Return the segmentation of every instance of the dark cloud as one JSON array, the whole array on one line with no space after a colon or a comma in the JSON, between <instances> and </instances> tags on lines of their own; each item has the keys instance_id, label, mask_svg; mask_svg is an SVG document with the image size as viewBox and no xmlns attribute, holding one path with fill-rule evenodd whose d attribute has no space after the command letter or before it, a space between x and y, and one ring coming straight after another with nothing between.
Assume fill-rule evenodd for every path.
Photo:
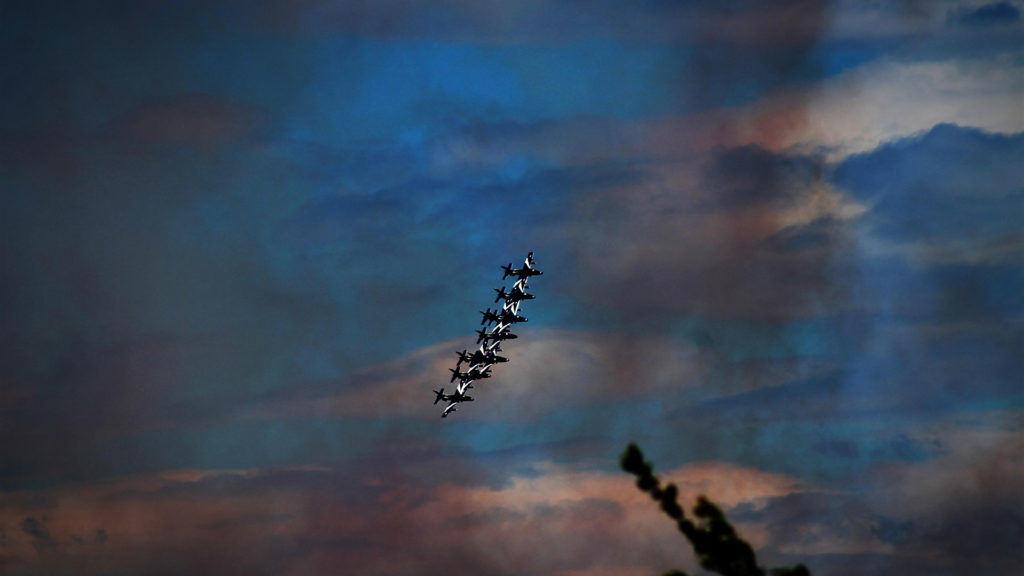
<instances>
[{"instance_id":1,"label":"dark cloud","mask_svg":"<svg viewBox=\"0 0 1024 576\"><path fill-rule=\"evenodd\" d=\"M686 71L680 78L682 88L699 109L738 104L746 100L748 96L802 83L820 73L819 64L813 56L814 47L828 27L827 3L821 0L799 0L767 6L721 5L711 11L715 16L736 23L735 27L727 25L733 34L718 34L721 29L699 26L690 32L692 51ZM804 104L797 99L786 122L771 127L762 135L767 143L785 138L786 133L800 126L804 120L800 110ZM760 26L774 20L779 26L770 32ZM749 9L743 19L736 19L734 9Z\"/></svg>"},{"instance_id":2,"label":"dark cloud","mask_svg":"<svg viewBox=\"0 0 1024 576\"><path fill-rule=\"evenodd\" d=\"M703 177L702 189L707 196L707 203L714 209L738 210L752 206L769 204L780 209L802 199L810 184L820 181L823 177L824 161L820 158L792 155L781 155L757 146L744 146L736 148L727 149L718 154L710 161Z\"/></svg>"},{"instance_id":3,"label":"dark cloud","mask_svg":"<svg viewBox=\"0 0 1024 576\"><path fill-rule=\"evenodd\" d=\"M927 550L942 551L954 573L973 571L996 573L1010 573L1024 566L1024 551L1020 550L1019 544L1024 534L1024 517L1020 503L978 502L966 505L951 500L947 509L940 510L941 522L922 536L922 542L912 542Z\"/></svg>"},{"instance_id":4,"label":"dark cloud","mask_svg":"<svg viewBox=\"0 0 1024 576\"><path fill-rule=\"evenodd\" d=\"M983 5L976 8L961 8L955 12L951 12L949 18L962 25L982 27L997 26L1016 22L1020 20L1021 14L1019 8L1009 2L1003 1Z\"/></svg>"},{"instance_id":5,"label":"dark cloud","mask_svg":"<svg viewBox=\"0 0 1024 576\"><path fill-rule=\"evenodd\" d=\"M920 408L921 396L901 390L897 396L910 396L894 408L888 400L865 394L861 399L848 378L835 374L826 377L788 383L692 404L688 407L669 411L658 422L673 434L672 462L718 459L791 475L841 485L885 462L928 462L946 454L950 448L932 437L918 435L915 431L921 416L917 411L939 412L949 409L949 402L938 407ZM889 423L894 414L902 414L908 421L901 423Z\"/></svg>"},{"instance_id":6,"label":"dark cloud","mask_svg":"<svg viewBox=\"0 0 1024 576\"><path fill-rule=\"evenodd\" d=\"M371 327L381 341L403 341L406 350L467 331L467 322L477 322L476 310L494 298L491 289L500 279L499 264L520 259L533 249L546 266L554 266L567 257L563 239L565 220L571 215L575 204L608 189L638 184L647 176L642 167L616 161L572 166L553 166L548 162L527 156L486 170L473 166L447 174L429 176L416 170L405 171L404 161L389 162L388 172L406 172L407 180L310 199L285 226L296 235L301 249L316 253L325 245L337 247L342 269L330 277L345 275L353 296L365 296L390 311L385 316L373 311L362 297L348 317ZM425 326L433 337L425 331L410 332L408 326ZM569 276L555 275L555 282L570 280ZM476 309L463 303L475 301Z\"/></svg>"},{"instance_id":7,"label":"dark cloud","mask_svg":"<svg viewBox=\"0 0 1024 576\"><path fill-rule=\"evenodd\" d=\"M1023 313L1018 295L1023 282L1017 269L979 269L975 267L912 268L900 261L889 275L873 269L859 287L858 301L872 317L854 313L829 318L827 332L807 328L787 334L773 333L776 339L785 334L790 343L780 348L804 359L818 354L834 368L828 375L796 380L712 401L711 413L734 415L737 419L770 421L774 418L815 418L892 413L933 414L978 402L995 401L1011 392L1024 365L1014 351L1024 340L1022 332L1001 319ZM734 350L750 337L737 332L726 332L715 338ZM757 348L764 351L772 349L763 344Z\"/></svg>"},{"instance_id":8,"label":"dark cloud","mask_svg":"<svg viewBox=\"0 0 1024 576\"><path fill-rule=\"evenodd\" d=\"M805 563L813 574L825 574L831 576L850 576L873 575L882 576L895 573L911 576L929 576L933 575L954 576L959 572L951 570L941 561L931 558L912 558L895 553L879 552L860 553L783 554L773 555L782 564L800 562Z\"/></svg>"},{"instance_id":9,"label":"dark cloud","mask_svg":"<svg viewBox=\"0 0 1024 576\"><path fill-rule=\"evenodd\" d=\"M714 418L722 417L727 419L739 421L772 421L778 419L792 420L802 418L810 419L832 416L834 408L834 396L842 384L841 376L835 372L824 376L768 387L698 403L684 409L678 416L686 419L699 418L703 415L715 414Z\"/></svg>"},{"instance_id":10,"label":"dark cloud","mask_svg":"<svg viewBox=\"0 0 1024 576\"><path fill-rule=\"evenodd\" d=\"M836 168L832 180L860 198L871 200L903 190L918 194L923 192L911 188L934 188L947 195L972 189L983 197L1007 195L1017 188L1015 177L1021 169L1010 161L1024 145L1024 134L997 134L974 128L948 124L939 124L924 133L886 143L871 151L849 157ZM923 164L934 167L931 171L920 171ZM921 186L927 182L933 186Z\"/></svg>"},{"instance_id":11,"label":"dark cloud","mask_svg":"<svg viewBox=\"0 0 1024 576\"><path fill-rule=\"evenodd\" d=\"M188 64L199 44L226 40L246 28L246 11L226 3L215 9L201 2L180 2L174 8L159 2L127 3L107 0L85 2L71 6L48 0L37 2L14 1L5 4L0 30L4 45L0 59L0 76L17 111L0 111L0 134L12 130L17 133L41 129L71 132L94 129L144 104L165 103L136 111L134 127L138 136L179 139L223 135L225 126L241 127L238 115L224 115L225 109L196 102L172 104L179 94L205 91L195 80L196 67ZM211 127L205 127L200 119L211 120Z\"/></svg>"},{"instance_id":12,"label":"dark cloud","mask_svg":"<svg viewBox=\"0 0 1024 576\"><path fill-rule=\"evenodd\" d=\"M1024 213L1023 173L1016 158L1024 152L1023 135L999 135L951 125L940 125L924 134L883 145L876 150L847 159L834 170L834 182L867 205L868 210L854 222L864 246L875 246L859 252L855 266L860 271L854 307L871 314L873 325L862 326L861 341L869 344L847 371L844 407L871 406L892 410L935 413L981 402L996 402L1013 388L1024 365L1012 350L1021 345L1024 334L1010 319L1024 315L1024 278L1020 267L1019 222Z\"/></svg>"},{"instance_id":13,"label":"dark cloud","mask_svg":"<svg viewBox=\"0 0 1024 576\"><path fill-rule=\"evenodd\" d=\"M188 94L144 105L126 114L112 123L111 129L113 137L123 142L128 149L161 145L189 145L205 147L215 146L223 143L255 139L265 122L265 114L254 107L203 94Z\"/></svg>"},{"instance_id":14,"label":"dark cloud","mask_svg":"<svg viewBox=\"0 0 1024 576\"><path fill-rule=\"evenodd\" d=\"M920 516L906 517L887 515L892 513L876 509L854 494L805 492L774 498L759 506L745 504L726 512L732 521L765 523L771 536L765 551L766 558L786 558L778 551L797 548L810 551L801 558L812 570L845 574L849 563L854 562L861 566L857 574L888 574L895 570L908 574L961 574L974 571L997 573L1011 572L1024 564L1024 557L1016 544L1024 529L1024 518L1017 503L982 500L959 501L951 497ZM861 553L835 558L828 554L816 554L812 550L838 547L877 549L882 545L891 546L891 552L884 554Z\"/></svg>"},{"instance_id":15,"label":"dark cloud","mask_svg":"<svg viewBox=\"0 0 1024 576\"><path fill-rule=\"evenodd\" d=\"M527 57L525 67L512 66L513 76L523 78L522 88L531 96L537 88L555 100L576 92L572 114L623 115L651 114L651 107L667 113L729 106L751 101L764 94L820 76L825 68L814 52L830 24L823 0L789 0L767 4L756 2L691 2L637 7L614 2L555 2L536 0L518 3L448 0L433 3L403 3L400 10L388 2L271 2L252 12L264 15L270 26L289 36L350 35L388 40L453 42L511 49ZM804 120L798 110L787 121L769 127L766 139L773 142ZM420 97L435 114L443 107L446 116L466 117L466 106L451 108L424 95ZM653 58L638 66L628 55L634 50L653 51ZM609 70L617 70L604 81L595 83L595 89L582 89ZM524 46L549 48L545 55L520 51ZM524 110L496 116L522 120ZM578 61L573 57L582 50L591 55ZM602 62L601 68L589 68L596 59ZM505 82L503 75L488 84ZM426 92L437 88L436 84L423 87ZM645 81L653 76L657 82L652 86ZM494 109L482 114L494 118ZM548 114L533 119L549 120Z\"/></svg>"},{"instance_id":16,"label":"dark cloud","mask_svg":"<svg viewBox=\"0 0 1024 576\"><path fill-rule=\"evenodd\" d=\"M293 33L346 32L385 38L440 38L506 43L527 40L538 42L562 42L613 35L640 41L688 43L702 26L712 23L730 28L735 34L722 36L723 42L764 43L769 40L788 43L798 43L819 32L822 3L815 0L790 0L775 3L772 10L756 10L763 5L747 0L724 2L666 2L659 0L627 6L611 1L587 2L552 2L545 0L529 1L514 5L494 0L471 1L459 0L407 4L397 11L392 4L365 0L338 2L309 0L300 2L268 2L264 14L272 24ZM761 30L747 17L751 12L778 25Z\"/></svg>"},{"instance_id":17,"label":"dark cloud","mask_svg":"<svg viewBox=\"0 0 1024 576\"><path fill-rule=\"evenodd\" d=\"M840 308L853 270L849 265L851 229L832 216L820 216L805 224L782 224L782 213L789 209L813 207L823 185L823 159L771 152L757 146L715 150L685 164L653 165L644 185L581 200L576 218L581 220L576 237L569 235L571 241L578 242L579 258L572 264L591 280L581 286L584 294L593 293L588 302L599 308L611 307L626 324L634 317L638 323L650 326L689 314L701 314L718 319L793 320ZM814 249L787 249L801 231L816 234ZM697 171L696 182L689 183L691 169ZM667 176L677 169L683 174Z\"/></svg>"},{"instance_id":18,"label":"dark cloud","mask_svg":"<svg viewBox=\"0 0 1024 576\"><path fill-rule=\"evenodd\" d=\"M445 238L474 234L491 237L525 235L540 227L553 224L565 218L574 198L584 198L605 189L639 184L647 175L642 167L613 162L575 166L551 166L539 161L524 160L517 165L512 162L492 170L468 170L454 174L447 178L418 178L357 193L339 194L313 200L299 213L297 226L331 226L335 233L362 233L368 243L387 243L392 236L395 242L402 240L397 230L413 231L439 221L448 224L438 230L424 230ZM389 170L401 167L391 164Z\"/></svg>"},{"instance_id":19,"label":"dark cloud","mask_svg":"<svg viewBox=\"0 0 1024 576\"><path fill-rule=\"evenodd\" d=\"M949 245L964 245L951 250L950 257L984 258L994 242L1019 235L1019 222L1024 213L1024 191L1020 187L1024 171L1017 159L1024 153L1024 134L1002 135L947 124L937 126L924 134L886 144L873 151L851 157L840 164L834 171L833 181L857 198L870 204L870 209L862 220L874 233L897 242L928 242L936 249Z\"/></svg>"},{"instance_id":20,"label":"dark cloud","mask_svg":"<svg viewBox=\"0 0 1024 576\"><path fill-rule=\"evenodd\" d=\"M387 468L382 462L369 459L356 459L353 465L345 468L320 466L244 470L239 473L214 471L186 481L169 482L153 487L134 488L113 492L105 498L109 501L124 499L142 499L155 502L166 500L186 499L207 502L215 502L220 499L235 497L263 498L266 494L293 491L306 494L331 494L337 501L351 504L376 501L389 486L370 484L367 479L379 475L386 475Z\"/></svg>"},{"instance_id":21,"label":"dark cloud","mask_svg":"<svg viewBox=\"0 0 1024 576\"><path fill-rule=\"evenodd\" d=\"M885 438L879 442L862 442L849 438L837 438L819 442L812 446L814 450L826 456L852 460L864 458L871 462L890 460L905 461L910 462L927 460L946 452L940 443L934 440L924 441L910 437L905 434L898 434L891 437Z\"/></svg>"},{"instance_id":22,"label":"dark cloud","mask_svg":"<svg viewBox=\"0 0 1024 576\"><path fill-rule=\"evenodd\" d=\"M756 522L768 524L771 539L768 545L773 548L783 548L797 544L810 547L834 545L838 543L853 546L869 543L875 539L875 533L879 526L887 526L892 523L892 519L877 517L861 499L847 494L836 494L813 492L799 492L771 499L759 506L746 504L726 513L730 519L741 522ZM817 523L824 524L826 516L831 522L826 530L821 530Z\"/></svg>"},{"instance_id":23,"label":"dark cloud","mask_svg":"<svg viewBox=\"0 0 1024 576\"><path fill-rule=\"evenodd\" d=\"M950 322L969 322L991 326L998 324L1001 318L1019 316L1024 310L1024 303L1019 290L1024 284L1024 274L1018 266L982 266L962 264L936 265L925 267L897 259L876 259L863 264L869 279L864 283L865 293L874 299L864 304L870 306L885 306L887 310L886 320L902 320L931 323ZM1014 334L1012 327L1006 325L1006 335Z\"/></svg>"},{"instance_id":24,"label":"dark cloud","mask_svg":"<svg viewBox=\"0 0 1024 576\"><path fill-rule=\"evenodd\" d=\"M57 548L57 544L45 522L36 519L32 517L27 517L22 520L20 526L22 531L31 538L32 545L39 554L45 554Z\"/></svg>"}]
</instances>

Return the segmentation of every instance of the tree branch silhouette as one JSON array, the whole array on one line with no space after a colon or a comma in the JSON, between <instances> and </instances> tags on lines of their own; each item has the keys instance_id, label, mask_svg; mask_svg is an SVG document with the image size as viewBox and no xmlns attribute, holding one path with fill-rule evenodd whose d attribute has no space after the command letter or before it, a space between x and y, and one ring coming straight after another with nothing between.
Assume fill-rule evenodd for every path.
<instances>
[{"instance_id":1,"label":"tree branch silhouette","mask_svg":"<svg viewBox=\"0 0 1024 576\"><path fill-rule=\"evenodd\" d=\"M630 443L620 459L622 469L637 477L636 484L640 490L647 493L658 503L663 512L676 522L677 528L690 542L701 566L705 569L727 576L810 576L809 570L801 564L791 567L774 568L767 572L757 564L756 556L751 546L739 537L719 507L703 496L698 496L693 512L696 521L688 519L678 501L678 489L672 482L663 487L654 473L652 465L644 459L643 453L635 443ZM678 570L667 571L663 576L688 576L685 572Z\"/></svg>"}]
</instances>

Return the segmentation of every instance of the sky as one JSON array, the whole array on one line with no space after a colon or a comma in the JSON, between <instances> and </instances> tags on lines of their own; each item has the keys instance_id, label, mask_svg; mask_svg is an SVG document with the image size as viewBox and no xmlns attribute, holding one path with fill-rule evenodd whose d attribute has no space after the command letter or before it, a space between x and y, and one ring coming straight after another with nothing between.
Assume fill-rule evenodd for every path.
<instances>
[{"instance_id":1,"label":"sky","mask_svg":"<svg viewBox=\"0 0 1024 576\"><path fill-rule=\"evenodd\" d=\"M1024 99L1024 2L910 1L251 0L14 1L0 9L0 573L25 575L321 575L642 576L699 568L687 543L617 464L628 442L637 442L664 481L676 482L686 507L701 493L718 502L767 567L803 562L816 576L1010 574L1024 569ZM473 389L476 400L442 421L432 391L446 385L458 351L473 346L480 316L502 284L500 265L520 262L530 250L544 275L531 280L519 337L502 348L510 360Z\"/></svg>"}]
</instances>

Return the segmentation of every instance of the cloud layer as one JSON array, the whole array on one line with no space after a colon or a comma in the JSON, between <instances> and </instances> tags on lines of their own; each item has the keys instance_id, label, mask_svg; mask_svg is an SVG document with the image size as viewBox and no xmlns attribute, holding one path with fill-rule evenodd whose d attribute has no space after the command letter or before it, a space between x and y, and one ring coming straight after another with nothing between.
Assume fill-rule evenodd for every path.
<instances>
[{"instance_id":1,"label":"cloud layer","mask_svg":"<svg viewBox=\"0 0 1024 576\"><path fill-rule=\"evenodd\" d=\"M722 504L767 565L805 562L815 574L950 574L1019 572L1021 396L1024 295L1022 66L1020 3L788 1L778 2L370 2L230 0L216 3L14 2L0 19L0 78L8 105L0 111L0 513L0 572L12 574L332 574L341 566L361 574L638 575L696 567L685 544L615 464L619 451L635 440L688 500L703 492ZM500 266L532 251L543 271L504 364L472 391L477 400L443 422L431 402L460 350L472 346L480 310L492 304Z\"/></svg>"}]
</instances>

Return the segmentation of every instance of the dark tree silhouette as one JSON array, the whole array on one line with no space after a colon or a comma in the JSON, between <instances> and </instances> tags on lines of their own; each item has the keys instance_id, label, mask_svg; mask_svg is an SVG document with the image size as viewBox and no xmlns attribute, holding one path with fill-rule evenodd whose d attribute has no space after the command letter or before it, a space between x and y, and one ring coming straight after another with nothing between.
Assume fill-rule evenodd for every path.
<instances>
[{"instance_id":1,"label":"dark tree silhouette","mask_svg":"<svg viewBox=\"0 0 1024 576\"><path fill-rule=\"evenodd\" d=\"M636 484L640 490L649 494L676 524L678 529L690 542L702 568L727 576L810 576L809 570L801 564L793 567L774 568L768 571L758 565L754 551L748 543L739 537L720 509L713 503L703 496L699 496L693 510L696 521L688 519L677 501L678 489L672 482L663 487L653 472L651 464L644 460L644 455L636 444L631 443L622 455L620 462L622 468L637 477ZM667 571L663 576L688 576L685 572L678 570Z\"/></svg>"}]
</instances>

